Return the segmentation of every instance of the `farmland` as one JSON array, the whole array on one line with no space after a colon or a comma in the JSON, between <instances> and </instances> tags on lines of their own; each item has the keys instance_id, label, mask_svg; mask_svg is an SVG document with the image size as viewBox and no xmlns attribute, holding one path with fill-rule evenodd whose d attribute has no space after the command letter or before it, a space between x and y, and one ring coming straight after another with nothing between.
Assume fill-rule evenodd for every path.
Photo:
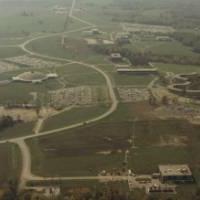
<instances>
[{"instance_id":1,"label":"farmland","mask_svg":"<svg viewBox=\"0 0 200 200\"><path fill-rule=\"evenodd\" d=\"M44 137L40 139L28 141L31 146L32 152L37 152L33 160L33 169L36 173L56 176L60 175L62 176L66 175L73 176L77 170L78 175L89 175L105 169L108 171L113 168L120 170L121 165L115 163L120 157L123 161L123 153L116 153L119 149L123 152L125 150L130 148L129 162L129 166L134 172L146 174L156 171L159 163L190 163L194 171L198 172L199 169L196 164L198 163L198 156L194 154L198 149L198 141L195 140L198 138L198 132L199 126L193 126L184 121L178 121L170 120L162 121L158 120L148 121L145 120L137 122L125 121L120 123L118 122L109 122L101 123L91 126L87 126L73 130L75 131L62 132L58 135L46 138ZM81 159L84 159L84 166L75 164ZM134 136L134 144L127 141ZM48 170L45 170L48 165L52 167ZM60 163L62 164L54 166L53 163ZM92 164L92 160L96 160L94 165ZM196 177L198 182L199 181L197 172ZM102 155L96 154L102 151ZM108 152L108 154L103 155L104 152ZM105 138L111 138L107 141ZM136 146L131 149L132 145ZM39 145L39 149L35 150ZM76 170L73 166L77 166ZM94 170L90 172L90 168ZM176 156L171 157L172 154ZM107 162L104 162L105 158ZM60 157L57 156L59 153Z\"/></svg>"},{"instance_id":2,"label":"farmland","mask_svg":"<svg viewBox=\"0 0 200 200\"><path fill-rule=\"evenodd\" d=\"M19 150L17 146L13 144L1 144L0 147L0 160L2 164L0 168L1 168L1 175L0 173L1 180L1 184L7 182L9 181L7 180L17 180L20 174L21 167L20 154Z\"/></svg>"}]
</instances>

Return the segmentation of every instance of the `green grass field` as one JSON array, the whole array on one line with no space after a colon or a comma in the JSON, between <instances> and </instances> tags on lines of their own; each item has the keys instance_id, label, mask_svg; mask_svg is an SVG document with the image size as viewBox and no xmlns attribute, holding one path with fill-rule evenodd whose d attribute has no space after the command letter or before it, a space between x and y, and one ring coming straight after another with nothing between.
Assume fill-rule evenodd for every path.
<instances>
[{"instance_id":1,"label":"green grass field","mask_svg":"<svg viewBox=\"0 0 200 200\"><path fill-rule=\"evenodd\" d=\"M176 74L181 73L188 73L195 72L200 73L200 66L190 65L186 65L170 64L158 63L154 63L154 66L160 70L160 71L165 72L172 72Z\"/></svg>"},{"instance_id":2,"label":"green grass field","mask_svg":"<svg viewBox=\"0 0 200 200\"><path fill-rule=\"evenodd\" d=\"M59 75L64 78L64 81L66 85L70 87L70 86L91 85L93 86L98 85L105 85L105 80L103 76L99 73L93 69L90 68L79 64L72 64L61 67L59 67L55 69L58 74Z\"/></svg>"},{"instance_id":3,"label":"green grass field","mask_svg":"<svg viewBox=\"0 0 200 200\"><path fill-rule=\"evenodd\" d=\"M0 47L0 59L5 58L20 56L25 54L20 48L16 47Z\"/></svg>"},{"instance_id":4,"label":"green grass field","mask_svg":"<svg viewBox=\"0 0 200 200\"><path fill-rule=\"evenodd\" d=\"M55 57L68 59L72 60L83 61L93 63L106 63L103 56L94 52L91 48L88 47L86 42L82 39L76 39L70 38L70 37L66 39L66 48L62 47L61 42L61 37L55 36L57 37L51 37L34 41L28 45L28 49L31 49L32 51L40 53L46 55Z\"/></svg>"},{"instance_id":5,"label":"green grass field","mask_svg":"<svg viewBox=\"0 0 200 200\"><path fill-rule=\"evenodd\" d=\"M16 37L27 36L31 34L41 32L45 33L49 33L61 32L64 30L64 26L66 15L56 15L52 8L56 5L55 2L50 1L40 2L41 3L32 2L21 4L23 3L18 4L14 2L13 4L5 6L5 5L1 6L5 9L0 9L1 13L0 18L1 16L0 27L0 35L4 37ZM79 28L83 26L80 22L71 19L71 23L68 25L69 30ZM71 3L70 0L68 5L69 7Z\"/></svg>"},{"instance_id":6,"label":"green grass field","mask_svg":"<svg viewBox=\"0 0 200 200\"><path fill-rule=\"evenodd\" d=\"M95 106L86 107L82 107L72 108L71 110L63 112L46 120L43 129L43 131L50 130L54 129L59 128L73 124L83 122L98 116L102 114L108 110L110 106L106 105L97 105Z\"/></svg>"},{"instance_id":7,"label":"green grass field","mask_svg":"<svg viewBox=\"0 0 200 200\"><path fill-rule=\"evenodd\" d=\"M129 144L127 140L132 133L132 124L128 122L123 122L121 123L104 123L83 127L78 128L70 131L65 131L48 137L44 137L37 139L29 140L28 142L30 145L33 156L33 171L38 174L42 174L51 176L62 175L72 175L76 176L81 175L96 175L99 171L106 170L110 170L114 168L121 168L124 158L124 153L118 153L117 150L119 149L123 151L128 148ZM111 151L111 154L105 155L100 153L106 151Z\"/></svg>"},{"instance_id":8,"label":"green grass field","mask_svg":"<svg viewBox=\"0 0 200 200\"><path fill-rule=\"evenodd\" d=\"M1 95L0 98L0 102L1 104L16 103L28 103L32 100L32 96L29 94L32 92L38 92L39 95L40 93L44 96L48 91L57 89L61 87L59 83L55 80L49 80L41 84L24 83L14 83L14 82L9 84L0 86L0 91Z\"/></svg>"},{"instance_id":9,"label":"green grass field","mask_svg":"<svg viewBox=\"0 0 200 200\"><path fill-rule=\"evenodd\" d=\"M24 123L18 124L12 127L5 129L1 131L0 132L0 139L9 139L11 138L23 136L33 134L33 130L35 123L36 122L28 122Z\"/></svg>"},{"instance_id":10,"label":"green grass field","mask_svg":"<svg viewBox=\"0 0 200 200\"><path fill-rule=\"evenodd\" d=\"M133 40L131 45L126 46L135 51L150 52L154 55L167 56L179 56L194 57L194 58L198 57L198 54L193 52L191 48L183 45L179 42L175 41L157 41L146 39L142 39L138 40Z\"/></svg>"},{"instance_id":11,"label":"green grass field","mask_svg":"<svg viewBox=\"0 0 200 200\"><path fill-rule=\"evenodd\" d=\"M18 148L16 145L8 143L4 144L1 144L0 147L0 163L1 161L0 170L0 184L2 185L6 183L8 183L9 180L15 180L19 177L21 168L21 163L20 153Z\"/></svg>"},{"instance_id":12,"label":"green grass field","mask_svg":"<svg viewBox=\"0 0 200 200\"><path fill-rule=\"evenodd\" d=\"M128 104L120 104L118 110L111 115L110 117L92 125L88 125L69 131L60 133L56 135L33 140L29 140L34 157L33 158L33 169L36 173L55 176L58 175L87 175L94 174L103 169L110 169L113 167L120 168L120 164L123 159L123 154L117 153L115 152L119 149L123 150L130 149L129 160L129 166L135 173L151 173L156 172L159 164L178 164L187 163L191 166L198 184L200 180L200 168L198 167L199 157L198 153L200 144L199 135L199 126L191 124L183 120L175 120L173 119L165 120L138 118L138 105ZM134 145L137 148L129 148L133 145L127 141L134 135ZM112 151L111 155L102 155L96 153L98 152L103 152L108 150ZM84 160L84 164L77 166L78 160ZM52 163L63 163L59 165L55 165ZM47 171L47 166L51 166L48 172ZM116 163L118 159L118 165ZM143 106L143 108L148 106Z\"/></svg>"},{"instance_id":13,"label":"green grass field","mask_svg":"<svg viewBox=\"0 0 200 200\"><path fill-rule=\"evenodd\" d=\"M116 85L122 86L124 85L141 86L147 86L155 77L156 76L150 75L125 75L119 74L116 72L114 72L113 75Z\"/></svg>"}]
</instances>

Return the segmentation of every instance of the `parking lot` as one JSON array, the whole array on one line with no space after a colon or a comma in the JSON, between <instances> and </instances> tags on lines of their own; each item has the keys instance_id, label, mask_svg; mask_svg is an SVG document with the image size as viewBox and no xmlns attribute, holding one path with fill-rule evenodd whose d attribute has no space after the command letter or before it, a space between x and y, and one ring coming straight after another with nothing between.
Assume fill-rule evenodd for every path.
<instances>
[{"instance_id":1,"label":"parking lot","mask_svg":"<svg viewBox=\"0 0 200 200\"><path fill-rule=\"evenodd\" d=\"M121 101L125 103L131 102L135 102L144 101L149 99L149 93L147 89L142 87L141 88L139 87L118 87L118 91Z\"/></svg>"}]
</instances>

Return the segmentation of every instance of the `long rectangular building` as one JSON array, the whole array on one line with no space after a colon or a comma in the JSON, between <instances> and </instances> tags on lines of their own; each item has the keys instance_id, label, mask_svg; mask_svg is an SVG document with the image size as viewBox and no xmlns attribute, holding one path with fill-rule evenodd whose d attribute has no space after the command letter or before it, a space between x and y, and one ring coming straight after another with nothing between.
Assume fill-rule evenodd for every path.
<instances>
[{"instance_id":1,"label":"long rectangular building","mask_svg":"<svg viewBox=\"0 0 200 200\"><path fill-rule=\"evenodd\" d=\"M191 182L195 181L193 179L192 173L188 165L159 165L159 170L161 178L162 181L164 182L168 181L179 182Z\"/></svg>"},{"instance_id":2,"label":"long rectangular building","mask_svg":"<svg viewBox=\"0 0 200 200\"><path fill-rule=\"evenodd\" d=\"M158 72L157 68L138 68L134 69L130 68L118 68L117 71L119 74L125 74L130 75L128 74L133 75L147 75L154 74L154 75L158 74Z\"/></svg>"}]
</instances>

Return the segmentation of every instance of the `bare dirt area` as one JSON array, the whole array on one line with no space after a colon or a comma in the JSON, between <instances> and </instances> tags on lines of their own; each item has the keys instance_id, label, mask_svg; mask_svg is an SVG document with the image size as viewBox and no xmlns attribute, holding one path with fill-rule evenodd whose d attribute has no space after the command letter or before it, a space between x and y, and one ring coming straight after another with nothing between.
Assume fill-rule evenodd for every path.
<instances>
[{"instance_id":1,"label":"bare dirt area","mask_svg":"<svg viewBox=\"0 0 200 200\"><path fill-rule=\"evenodd\" d=\"M32 109L18 108L6 108L2 106L0 108L0 117L3 116L11 116L14 120L18 120L19 119L25 122L30 122L35 121L39 118L37 117L42 117L46 118L54 115L59 112L52 108L47 108L45 107L40 110L39 115L36 111L36 109Z\"/></svg>"},{"instance_id":2,"label":"bare dirt area","mask_svg":"<svg viewBox=\"0 0 200 200\"><path fill-rule=\"evenodd\" d=\"M180 119L184 119L188 120L192 123L199 124L200 122L200 110L197 106L197 108L188 107L188 105L169 105L167 106L161 106L155 110L155 114L161 119L175 118Z\"/></svg>"},{"instance_id":3,"label":"bare dirt area","mask_svg":"<svg viewBox=\"0 0 200 200\"><path fill-rule=\"evenodd\" d=\"M35 110L33 109L20 109L22 108L9 109L2 107L0 107L0 116L6 116L8 115L12 117L16 120L19 119L25 122L29 122L34 121L37 119L37 114Z\"/></svg>"},{"instance_id":4,"label":"bare dirt area","mask_svg":"<svg viewBox=\"0 0 200 200\"><path fill-rule=\"evenodd\" d=\"M189 140L187 136L180 136L170 135L166 135L164 136L160 136L160 144L157 146L178 146L176 147L181 146L187 146Z\"/></svg>"},{"instance_id":5,"label":"bare dirt area","mask_svg":"<svg viewBox=\"0 0 200 200\"><path fill-rule=\"evenodd\" d=\"M132 105L131 109L134 114L135 115L136 115L138 119L154 119L158 117L154 114L154 111L157 107L151 105L146 101L140 101L142 102L137 102Z\"/></svg>"}]
</instances>

